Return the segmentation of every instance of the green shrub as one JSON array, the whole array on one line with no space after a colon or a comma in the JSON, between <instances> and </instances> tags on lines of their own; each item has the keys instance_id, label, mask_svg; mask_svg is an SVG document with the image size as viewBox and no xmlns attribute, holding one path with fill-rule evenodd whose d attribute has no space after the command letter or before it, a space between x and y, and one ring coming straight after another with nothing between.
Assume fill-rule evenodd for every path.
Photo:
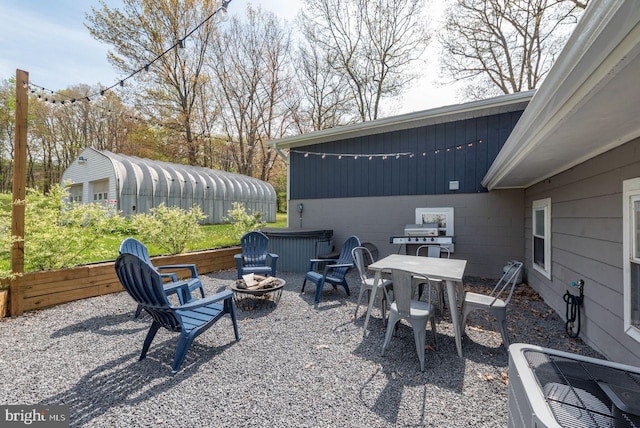
<instances>
[{"instance_id":1,"label":"green shrub","mask_svg":"<svg viewBox=\"0 0 640 428\"><path fill-rule=\"evenodd\" d=\"M235 201L232 205L232 209L228 211L228 216L224 220L233 224L233 235L235 239L239 240L242 236L248 232L259 229L267 223L262 220L262 212L247 213L247 212L243 204Z\"/></svg>"},{"instance_id":2,"label":"green shrub","mask_svg":"<svg viewBox=\"0 0 640 428\"><path fill-rule=\"evenodd\" d=\"M12 236L11 217L11 211L10 202L2 201L0 209L0 259L10 259L10 255L13 242L17 241L16 237ZM9 279L13 278L14 276L10 269L10 267L3 264L0 268L0 280ZM0 289L7 288L0 285Z\"/></svg>"},{"instance_id":3,"label":"green shrub","mask_svg":"<svg viewBox=\"0 0 640 428\"><path fill-rule=\"evenodd\" d=\"M156 246L171 254L178 254L184 252L187 246L188 242L202 239L202 229L199 224L202 219L206 218L200 207L196 206L192 207L188 212L178 207L167 207L163 204L156 208L152 208L148 214L137 214L132 217L131 224L136 230L141 240L147 244L151 244Z\"/></svg>"},{"instance_id":4,"label":"green shrub","mask_svg":"<svg viewBox=\"0 0 640 428\"><path fill-rule=\"evenodd\" d=\"M81 263L87 259L89 252L94 257L108 258L112 252L111 248L101 245L103 235L121 229L125 221L113 207L100 204L67 204L68 192L59 185L54 185L46 196L34 189L27 189L26 200L20 203L25 203L24 271L50 270L70 267ZM10 236L11 213L2 210L0 214L1 228L9 233L3 233L2 251L10 252L11 242L7 242L7 235L12 240L17 239Z\"/></svg>"}]
</instances>

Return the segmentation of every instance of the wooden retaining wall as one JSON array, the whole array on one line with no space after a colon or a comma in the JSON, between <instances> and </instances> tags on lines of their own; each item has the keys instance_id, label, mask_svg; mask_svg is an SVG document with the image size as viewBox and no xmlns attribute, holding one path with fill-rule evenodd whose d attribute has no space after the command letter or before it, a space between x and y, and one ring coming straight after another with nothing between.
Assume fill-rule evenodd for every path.
<instances>
[{"instance_id":1,"label":"wooden retaining wall","mask_svg":"<svg viewBox=\"0 0 640 428\"><path fill-rule=\"evenodd\" d=\"M40 309L80 299L94 297L124 290L115 273L114 265L115 261L78 266L68 269L24 273L22 280L22 286L17 297L12 292L8 298L21 298L22 302L18 306L24 311ZM152 257L153 263L158 266L165 265L195 263L199 274L204 274L234 268L236 264L232 255L241 253L241 247L230 247L228 248L193 252L177 255ZM190 277L190 271L185 269L175 271L180 279ZM11 316L22 315L17 313Z\"/></svg>"}]
</instances>

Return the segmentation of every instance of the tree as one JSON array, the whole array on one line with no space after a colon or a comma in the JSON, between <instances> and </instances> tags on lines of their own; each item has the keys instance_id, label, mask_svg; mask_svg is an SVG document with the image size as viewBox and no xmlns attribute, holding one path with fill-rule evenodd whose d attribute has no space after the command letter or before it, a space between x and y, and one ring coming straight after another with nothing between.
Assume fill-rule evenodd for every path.
<instances>
[{"instance_id":1,"label":"tree","mask_svg":"<svg viewBox=\"0 0 640 428\"><path fill-rule=\"evenodd\" d=\"M588 3L574 0L455 0L447 7L445 27L439 38L443 48L441 60L443 73L454 80L464 80L468 82L465 88L466 98L481 99L486 97L523 91L537 88L547 74L565 43L581 11Z\"/></svg>"},{"instance_id":2,"label":"tree","mask_svg":"<svg viewBox=\"0 0 640 428\"><path fill-rule=\"evenodd\" d=\"M354 122L357 117L352 113L357 111L352 99L349 95L349 87L347 79L335 71L331 65L334 61L330 58L328 53L307 41L303 41L299 46L295 60L296 65L295 69L298 82L298 90L302 93L297 98L298 102L291 106L296 126L300 133L315 131L334 127Z\"/></svg>"},{"instance_id":3,"label":"tree","mask_svg":"<svg viewBox=\"0 0 640 428\"><path fill-rule=\"evenodd\" d=\"M109 61L119 70L129 75L145 68L149 70L134 75L141 90L137 108L162 122L163 127L175 133L180 139L180 144L173 144L173 159L185 159L191 165L199 165L202 137L208 133L198 127L197 106L200 98L209 98L209 94L203 92L207 78L203 71L208 49L217 32L217 22L211 18L221 3L215 0L123 0L123 9L111 9L101 0L101 9L92 8L92 14L87 15L87 28L95 39L112 45L114 49L108 56Z\"/></svg>"},{"instance_id":4,"label":"tree","mask_svg":"<svg viewBox=\"0 0 640 428\"><path fill-rule=\"evenodd\" d=\"M0 192L7 192L11 190L12 174L12 165L15 129L15 81L3 80L0 83Z\"/></svg>"},{"instance_id":5,"label":"tree","mask_svg":"<svg viewBox=\"0 0 640 428\"><path fill-rule=\"evenodd\" d=\"M419 0L304 0L305 6L300 16L303 35L311 45L317 45L319 49L327 53L327 59L333 68L337 72L348 82L351 94L357 107L360 120L364 121L378 118L382 99L400 94L405 85L416 76L409 72L411 64L418 61L425 49L429 39L421 9L424 2Z\"/></svg>"},{"instance_id":6,"label":"tree","mask_svg":"<svg viewBox=\"0 0 640 428\"><path fill-rule=\"evenodd\" d=\"M131 109L125 106L117 93L110 92L89 102L85 99L91 94L99 93L99 88L82 85L77 85L54 94L37 91L30 95L29 104L29 129L28 144L29 166L29 183L31 187L41 188L45 193L55 184L59 183L63 172L77 157L85 147L92 147L98 150L106 150L128 154L140 154L138 150L132 150L129 135L131 131L139 130L140 125Z\"/></svg>"},{"instance_id":7,"label":"tree","mask_svg":"<svg viewBox=\"0 0 640 428\"><path fill-rule=\"evenodd\" d=\"M245 19L234 18L221 30L220 37L215 41L212 51L212 55L208 64L216 79L216 97L220 106L223 131L226 135L228 144L225 152L230 153L236 172L265 180L269 179L275 164L278 160L276 153L265 145L266 141L283 136L291 123L287 100L290 92L291 72L289 53L290 47L290 31L283 26L273 13L265 13L260 8L254 9L248 6Z\"/></svg>"}]
</instances>

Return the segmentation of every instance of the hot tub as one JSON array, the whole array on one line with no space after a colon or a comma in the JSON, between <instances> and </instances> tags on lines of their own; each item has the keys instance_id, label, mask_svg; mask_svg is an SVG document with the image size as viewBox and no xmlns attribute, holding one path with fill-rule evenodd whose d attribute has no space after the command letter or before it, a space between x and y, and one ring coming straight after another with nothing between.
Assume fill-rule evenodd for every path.
<instances>
[{"instance_id":1,"label":"hot tub","mask_svg":"<svg viewBox=\"0 0 640 428\"><path fill-rule=\"evenodd\" d=\"M309 267L309 260L331 252L333 247L333 230L311 229L271 228L265 228L260 231L265 234L269 239L268 251L279 255L277 267L277 271L288 272L306 272Z\"/></svg>"}]
</instances>

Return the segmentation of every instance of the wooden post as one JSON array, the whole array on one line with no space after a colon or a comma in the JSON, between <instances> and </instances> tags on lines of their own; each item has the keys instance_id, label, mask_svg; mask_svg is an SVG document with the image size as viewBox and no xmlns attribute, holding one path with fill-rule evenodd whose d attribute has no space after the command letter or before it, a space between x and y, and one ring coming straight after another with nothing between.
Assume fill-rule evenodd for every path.
<instances>
[{"instance_id":1,"label":"wooden post","mask_svg":"<svg viewBox=\"0 0 640 428\"><path fill-rule=\"evenodd\" d=\"M28 96L28 91L24 87L29 81L28 72L17 69L16 74L16 95L14 154L12 200L12 236L19 238L18 242L13 242L11 252L11 267L12 273L17 274L11 282L10 287L10 316L22 315L23 311L22 297L23 293L24 253L24 239L25 207L24 203L26 192L26 170L27 136Z\"/></svg>"}]
</instances>

